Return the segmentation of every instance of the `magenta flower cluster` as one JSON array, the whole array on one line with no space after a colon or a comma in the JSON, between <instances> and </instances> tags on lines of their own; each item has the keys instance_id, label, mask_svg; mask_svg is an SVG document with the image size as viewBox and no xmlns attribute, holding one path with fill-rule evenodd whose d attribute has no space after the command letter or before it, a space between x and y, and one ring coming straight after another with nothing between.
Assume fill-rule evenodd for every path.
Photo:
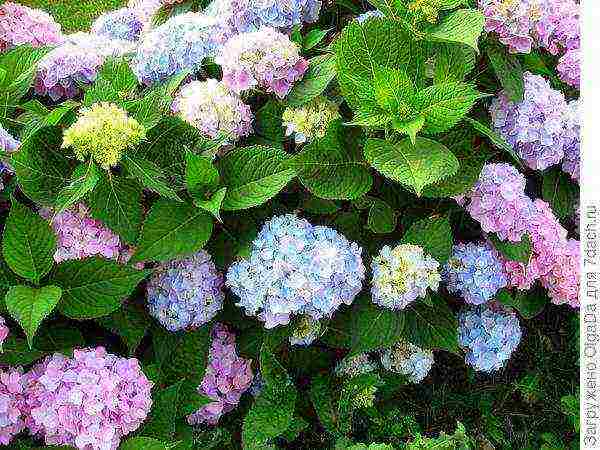
<instances>
[{"instance_id":1,"label":"magenta flower cluster","mask_svg":"<svg viewBox=\"0 0 600 450\"><path fill-rule=\"evenodd\" d=\"M28 414L28 408L25 396L25 377L20 369L7 368L6 370L0 369L0 445L8 445L13 437L21 432L25 427L25 419Z\"/></svg>"},{"instance_id":2,"label":"magenta flower cluster","mask_svg":"<svg viewBox=\"0 0 600 450\"><path fill-rule=\"evenodd\" d=\"M238 356L236 351L235 336L223 325L217 322L212 331L212 344L209 352L208 363L204 377L198 388L198 392L214 400L189 416L188 423L195 425L201 424L216 425L221 416L234 409L240 401L241 395L249 389L253 380L251 361Z\"/></svg>"},{"instance_id":3,"label":"magenta flower cluster","mask_svg":"<svg viewBox=\"0 0 600 450\"><path fill-rule=\"evenodd\" d=\"M8 50L20 45L28 44L34 47L39 47L47 45L53 45L61 43L63 39L60 25L48 14L41 10L32 8L11 2L7 2L0 6L0 52Z\"/></svg>"}]
</instances>

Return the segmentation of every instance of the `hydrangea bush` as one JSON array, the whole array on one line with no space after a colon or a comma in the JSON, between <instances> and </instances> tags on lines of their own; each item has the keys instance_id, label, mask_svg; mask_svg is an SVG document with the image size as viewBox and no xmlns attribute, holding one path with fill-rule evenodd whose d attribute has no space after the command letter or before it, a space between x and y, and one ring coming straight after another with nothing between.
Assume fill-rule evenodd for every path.
<instances>
[{"instance_id":1,"label":"hydrangea bush","mask_svg":"<svg viewBox=\"0 0 600 450\"><path fill-rule=\"evenodd\" d=\"M579 3L573 0L386 1L253 0L129 0L89 21L93 26L67 35L47 11L11 2L0 5L0 171L1 289L4 302L0 312L0 447L25 450L66 446L80 450L197 449L244 450L575 448L578 442L578 332L580 279L579 209L581 100Z\"/></svg>"}]
</instances>

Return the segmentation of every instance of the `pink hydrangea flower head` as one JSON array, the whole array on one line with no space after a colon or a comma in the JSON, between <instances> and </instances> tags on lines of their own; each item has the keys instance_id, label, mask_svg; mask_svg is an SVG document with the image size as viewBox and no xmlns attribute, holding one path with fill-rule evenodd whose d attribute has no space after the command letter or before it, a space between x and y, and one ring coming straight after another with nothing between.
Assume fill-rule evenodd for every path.
<instances>
[{"instance_id":1,"label":"pink hydrangea flower head","mask_svg":"<svg viewBox=\"0 0 600 450\"><path fill-rule=\"evenodd\" d=\"M561 50L570 50L580 48L580 26L579 22L580 8L579 3L574 0L546 0L542 2L541 14L534 27L534 32L538 45L544 48L554 55L559 54Z\"/></svg>"},{"instance_id":2,"label":"pink hydrangea flower head","mask_svg":"<svg viewBox=\"0 0 600 450\"><path fill-rule=\"evenodd\" d=\"M564 150L565 156L562 165L562 170L571 176L573 180L579 183L580 175L580 109L579 100L574 100L569 103L566 115L565 116L565 145Z\"/></svg>"},{"instance_id":3,"label":"pink hydrangea flower head","mask_svg":"<svg viewBox=\"0 0 600 450\"><path fill-rule=\"evenodd\" d=\"M581 256L580 242L570 238L568 241L563 243L561 251L557 252L555 260L551 270L541 276L541 283L547 290L552 303L557 304L567 304L574 308L579 308L580 264L580 254Z\"/></svg>"},{"instance_id":4,"label":"pink hydrangea flower head","mask_svg":"<svg viewBox=\"0 0 600 450\"><path fill-rule=\"evenodd\" d=\"M142 372L138 360L133 358L124 358L108 353L102 346L92 349L75 350L72 359L58 353L48 357L26 374L26 400L30 413L26 419L27 426L32 434L43 437L47 445L68 445L83 450L116 450L122 438L137 429L146 418L152 405L151 392L152 384Z\"/></svg>"},{"instance_id":5,"label":"pink hydrangea flower head","mask_svg":"<svg viewBox=\"0 0 600 450\"><path fill-rule=\"evenodd\" d=\"M3 317L1 315L0 317L0 352L2 352L2 346L4 342L8 336L10 332L10 331Z\"/></svg>"},{"instance_id":6,"label":"pink hydrangea flower head","mask_svg":"<svg viewBox=\"0 0 600 450\"><path fill-rule=\"evenodd\" d=\"M257 31L245 33L235 36L228 40L215 60L222 67L224 84L238 94L253 88L261 88L281 99L287 95L295 82L301 79L308 67L308 62L300 56L298 46L289 39L289 37L269 27L264 27Z\"/></svg>"},{"instance_id":7,"label":"pink hydrangea flower head","mask_svg":"<svg viewBox=\"0 0 600 450\"><path fill-rule=\"evenodd\" d=\"M12 368L8 368L5 370L0 370L0 445L8 445L14 436L20 433L25 427L25 418L28 412L25 396L25 378L20 369Z\"/></svg>"},{"instance_id":8,"label":"pink hydrangea flower head","mask_svg":"<svg viewBox=\"0 0 600 450\"><path fill-rule=\"evenodd\" d=\"M7 2L0 6L0 53L20 45L30 44L33 47L41 47L47 45L53 45L61 43L63 38L60 25L48 14L39 9L34 9L12 2Z\"/></svg>"},{"instance_id":9,"label":"pink hydrangea flower head","mask_svg":"<svg viewBox=\"0 0 600 450\"><path fill-rule=\"evenodd\" d=\"M577 49L567 50L560 58L556 67L560 79L569 85L578 89L580 88L580 78L581 74L580 55L581 51L578 47Z\"/></svg>"},{"instance_id":10,"label":"pink hydrangea flower head","mask_svg":"<svg viewBox=\"0 0 600 450\"><path fill-rule=\"evenodd\" d=\"M236 350L235 337L223 324L216 324L212 331L212 344L209 352L208 365L203 379L198 388L198 392L214 400L189 416L187 420L192 426L204 423L210 425L216 425L222 415L234 409L239 402L242 394L251 387L253 377L251 366L251 361L238 356Z\"/></svg>"}]
</instances>

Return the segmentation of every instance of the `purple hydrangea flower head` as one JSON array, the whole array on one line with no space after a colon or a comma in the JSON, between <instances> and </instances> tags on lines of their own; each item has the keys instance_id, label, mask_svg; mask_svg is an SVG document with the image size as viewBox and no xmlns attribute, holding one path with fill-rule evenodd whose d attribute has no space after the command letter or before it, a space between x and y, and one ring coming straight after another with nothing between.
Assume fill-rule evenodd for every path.
<instances>
[{"instance_id":1,"label":"purple hydrangea flower head","mask_svg":"<svg viewBox=\"0 0 600 450\"><path fill-rule=\"evenodd\" d=\"M183 119L199 130L207 137L213 139L221 135L226 136L231 142L235 142L241 137L248 136L252 131L253 114L249 106L242 102L240 98L226 87L222 82L212 79L204 81L193 81L183 86L173 102L172 110Z\"/></svg>"},{"instance_id":2,"label":"purple hydrangea flower head","mask_svg":"<svg viewBox=\"0 0 600 450\"><path fill-rule=\"evenodd\" d=\"M466 348L466 362L478 371L491 372L501 369L517 347L522 337L522 333L517 315L512 311L505 309L500 305L494 304L487 304L466 309L459 314L459 323L458 334L459 344Z\"/></svg>"},{"instance_id":3,"label":"purple hydrangea flower head","mask_svg":"<svg viewBox=\"0 0 600 450\"><path fill-rule=\"evenodd\" d=\"M546 288L552 303L557 304L567 304L574 308L578 308L580 304L579 299L580 277L580 261L581 253L580 242L570 238L568 241L562 244L562 250L556 254L555 262L549 271L540 277L542 286Z\"/></svg>"},{"instance_id":4,"label":"purple hydrangea flower head","mask_svg":"<svg viewBox=\"0 0 600 450\"><path fill-rule=\"evenodd\" d=\"M111 39L134 41L138 40L144 26L144 22L141 16L135 9L127 8L121 8L116 10L107 12L99 16L92 25L91 29L91 33L99 35Z\"/></svg>"},{"instance_id":5,"label":"purple hydrangea flower head","mask_svg":"<svg viewBox=\"0 0 600 450\"><path fill-rule=\"evenodd\" d=\"M419 298L425 298L428 289L437 290L441 279L439 271L439 263L429 255L425 254L421 247L410 244L401 244L393 248L385 245L374 259L371 266L373 274L371 290L373 303L395 310L403 309Z\"/></svg>"},{"instance_id":6,"label":"purple hydrangea flower head","mask_svg":"<svg viewBox=\"0 0 600 450\"><path fill-rule=\"evenodd\" d=\"M501 240L519 241L527 228L528 222L533 210L532 202L525 194L525 178L511 165L504 163L491 163L484 166L477 181L472 189L467 210L474 220L478 221L485 233L497 233Z\"/></svg>"},{"instance_id":7,"label":"purple hydrangea flower head","mask_svg":"<svg viewBox=\"0 0 600 450\"><path fill-rule=\"evenodd\" d=\"M539 19L535 22L534 32L538 45L544 48L554 55L557 55L562 50L580 49L580 22L579 24L580 7L579 3L574 0L543 0Z\"/></svg>"},{"instance_id":8,"label":"purple hydrangea flower head","mask_svg":"<svg viewBox=\"0 0 600 450\"><path fill-rule=\"evenodd\" d=\"M275 217L267 221L252 244L250 258L234 263L228 270L226 284L239 298L238 305L245 309L246 314L257 317L264 322L266 328L288 324L292 316L308 315L317 320L331 317L341 304L350 304L361 289L365 271L361 256L362 250L356 243L349 242L345 237L329 227L312 225L304 219L289 214Z\"/></svg>"},{"instance_id":9,"label":"purple hydrangea flower head","mask_svg":"<svg viewBox=\"0 0 600 450\"><path fill-rule=\"evenodd\" d=\"M574 100L570 102L569 101L567 113L565 116L565 143L564 152L565 156L562 165L562 170L571 176L572 180L579 182L580 174L580 111L579 100Z\"/></svg>"},{"instance_id":10,"label":"purple hydrangea flower head","mask_svg":"<svg viewBox=\"0 0 600 450\"><path fill-rule=\"evenodd\" d=\"M200 68L205 58L215 56L224 41L222 28L217 19L196 13L190 12L172 17L163 24L143 35L140 41L133 63L133 70L139 80L147 85L160 81L185 70L195 71Z\"/></svg>"},{"instance_id":11,"label":"purple hydrangea flower head","mask_svg":"<svg viewBox=\"0 0 600 450\"><path fill-rule=\"evenodd\" d=\"M92 349L75 350L72 359L58 353L48 357L26 374L27 385L26 398L30 413L26 420L30 432L44 438L47 445L70 445L82 450L116 450L122 438L137 429L146 418L152 405L151 392L152 384L143 373L137 359L120 357L107 353L103 346Z\"/></svg>"},{"instance_id":12,"label":"purple hydrangea flower head","mask_svg":"<svg viewBox=\"0 0 600 450\"><path fill-rule=\"evenodd\" d=\"M383 13L381 11L377 10L370 10L356 17L356 20L360 23L362 23L372 18L381 18L385 17Z\"/></svg>"},{"instance_id":13,"label":"purple hydrangea flower head","mask_svg":"<svg viewBox=\"0 0 600 450\"><path fill-rule=\"evenodd\" d=\"M302 316L294 324L292 332L289 338L290 345L303 346L309 346L325 332L326 326L320 321L314 319L310 316Z\"/></svg>"},{"instance_id":14,"label":"purple hydrangea flower head","mask_svg":"<svg viewBox=\"0 0 600 450\"><path fill-rule=\"evenodd\" d=\"M524 99L520 102L509 101L505 93L501 92L493 101L490 107L490 112L494 129L499 133L526 163L532 169L543 170L561 161L564 155L563 129L565 113L567 109L567 104L563 94L559 91L552 89L547 80L540 76L525 72L524 77Z\"/></svg>"},{"instance_id":15,"label":"purple hydrangea flower head","mask_svg":"<svg viewBox=\"0 0 600 450\"><path fill-rule=\"evenodd\" d=\"M417 384L421 382L427 375L433 366L434 360L433 352L429 350L424 350L417 346L405 341L400 341L391 347L381 351L381 364L386 370L407 376L410 382Z\"/></svg>"},{"instance_id":16,"label":"purple hydrangea flower head","mask_svg":"<svg viewBox=\"0 0 600 450\"><path fill-rule=\"evenodd\" d=\"M264 27L257 31L245 33L235 36L228 40L215 60L223 69L223 81L227 87L239 94L252 88L262 88L282 99L289 93L294 83L302 78L308 67L308 62L300 56L298 46L289 39L289 37L269 27Z\"/></svg>"},{"instance_id":17,"label":"purple hydrangea flower head","mask_svg":"<svg viewBox=\"0 0 600 450\"><path fill-rule=\"evenodd\" d=\"M2 347L4 342L9 335L10 331L3 317L1 315L0 318L0 352L2 352Z\"/></svg>"},{"instance_id":18,"label":"purple hydrangea flower head","mask_svg":"<svg viewBox=\"0 0 600 450\"><path fill-rule=\"evenodd\" d=\"M18 46L28 44L34 47L41 47L47 45L53 45L61 43L63 38L60 25L48 14L39 9L33 9L26 6L11 2L7 2L0 6L0 53Z\"/></svg>"},{"instance_id":19,"label":"purple hydrangea flower head","mask_svg":"<svg viewBox=\"0 0 600 450\"><path fill-rule=\"evenodd\" d=\"M222 415L234 409L239 402L242 394L249 389L253 381L253 376L251 366L251 361L238 356L236 350L235 337L223 324L216 324L212 331L212 342L208 358L208 365L203 379L198 388L199 393L215 400L187 417L188 424L195 425L205 423L209 425L216 425Z\"/></svg>"},{"instance_id":20,"label":"purple hydrangea flower head","mask_svg":"<svg viewBox=\"0 0 600 450\"><path fill-rule=\"evenodd\" d=\"M224 298L223 285L223 275L219 273L210 256L206 251L201 250L191 256L161 264L155 271L146 286L150 313L168 330L173 332L186 329L196 328L212 320L222 308Z\"/></svg>"},{"instance_id":21,"label":"purple hydrangea flower head","mask_svg":"<svg viewBox=\"0 0 600 450\"><path fill-rule=\"evenodd\" d=\"M89 48L68 44L64 44L51 51L42 58L38 65L35 83L35 90L36 94L49 97L54 101L69 99L78 95L81 91L79 84L90 84L96 79L97 71L105 60L101 55Z\"/></svg>"},{"instance_id":22,"label":"purple hydrangea flower head","mask_svg":"<svg viewBox=\"0 0 600 450\"><path fill-rule=\"evenodd\" d=\"M561 80L569 85L578 89L580 88L581 65L580 64L580 49L573 49L565 52L560 58L556 67L557 72Z\"/></svg>"},{"instance_id":23,"label":"purple hydrangea flower head","mask_svg":"<svg viewBox=\"0 0 600 450\"><path fill-rule=\"evenodd\" d=\"M337 364L334 371L336 376L343 378L351 378L375 371L378 367L367 353L362 353L351 357L346 357Z\"/></svg>"},{"instance_id":24,"label":"purple hydrangea flower head","mask_svg":"<svg viewBox=\"0 0 600 450\"><path fill-rule=\"evenodd\" d=\"M25 397L26 380L20 369L12 368L8 368L4 370L0 369L0 445L8 445L14 436L20 433L25 427L25 419L28 414L28 408Z\"/></svg>"},{"instance_id":25,"label":"purple hydrangea flower head","mask_svg":"<svg viewBox=\"0 0 600 450\"><path fill-rule=\"evenodd\" d=\"M447 283L448 291L461 295L467 303L477 305L485 303L492 299L498 291L507 285L507 278L503 271L503 266L498 254L491 246L484 243L460 243L454 246L451 257L445 266L442 275Z\"/></svg>"}]
</instances>

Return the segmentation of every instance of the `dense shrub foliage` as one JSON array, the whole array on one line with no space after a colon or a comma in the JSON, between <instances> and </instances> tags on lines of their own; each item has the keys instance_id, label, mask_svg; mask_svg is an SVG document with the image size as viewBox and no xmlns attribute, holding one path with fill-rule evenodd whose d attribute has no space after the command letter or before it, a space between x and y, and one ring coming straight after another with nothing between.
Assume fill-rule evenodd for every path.
<instances>
[{"instance_id":1,"label":"dense shrub foliage","mask_svg":"<svg viewBox=\"0 0 600 450\"><path fill-rule=\"evenodd\" d=\"M91 27L69 35L47 12L10 2L0 5L0 126L2 255L0 273L0 445L20 450L54 446L84 450L300 449L375 450L412 449L575 449L579 443L578 297L579 293L579 4L574 0L213 0L134 0L95 19Z\"/></svg>"}]
</instances>

